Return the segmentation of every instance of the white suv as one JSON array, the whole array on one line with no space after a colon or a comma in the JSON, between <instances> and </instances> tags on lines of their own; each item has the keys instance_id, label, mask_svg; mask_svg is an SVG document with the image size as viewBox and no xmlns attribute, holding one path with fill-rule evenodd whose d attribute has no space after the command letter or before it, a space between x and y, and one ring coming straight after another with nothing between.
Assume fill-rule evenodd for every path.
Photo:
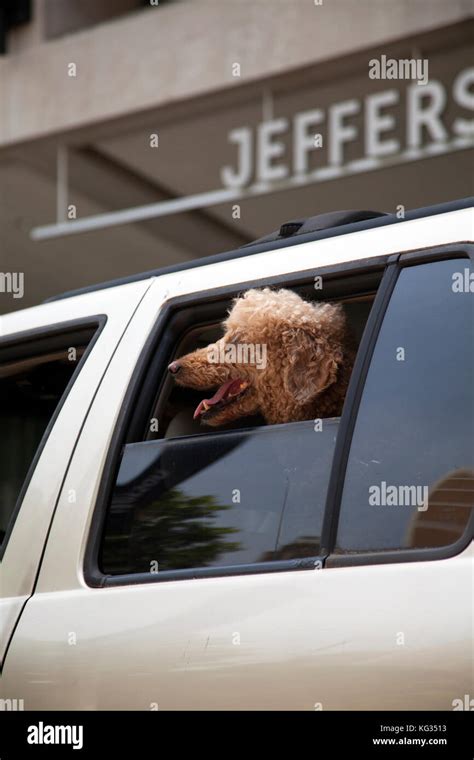
<instances>
[{"instance_id":1,"label":"white suv","mask_svg":"<svg viewBox=\"0 0 474 760\"><path fill-rule=\"evenodd\" d=\"M0 344L0 487L2 708L10 709L21 700L25 709L330 709L397 710L456 709L471 692L473 472L474 445L473 292L473 212L469 200L408 213L404 219L367 212L341 212L284 225L278 233L233 252L67 294L35 307L3 316ZM249 287L276 286L294 289L307 300L341 301L359 349L341 417L277 425L250 418L224 430L195 427L193 391L174 386L165 369L173 358L215 339L232 298Z\"/></svg>"}]
</instances>

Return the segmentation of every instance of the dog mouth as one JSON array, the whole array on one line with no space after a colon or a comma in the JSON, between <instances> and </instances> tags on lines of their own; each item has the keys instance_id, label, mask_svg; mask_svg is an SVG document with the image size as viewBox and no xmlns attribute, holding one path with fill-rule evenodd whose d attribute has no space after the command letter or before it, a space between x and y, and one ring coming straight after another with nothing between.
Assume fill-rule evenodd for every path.
<instances>
[{"instance_id":1,"label":"dog mouth","mask_svg":"<svg viewBox=\"0 0 474 760\"><path fill-rule=\"evenodd\" d=\"M204 399L199 403L194 412L193 419L207 419L215 415L222 409L242 397L249 387L249 382L239 379L234 380L230 380L220 386L213 396L209 399Z\"/></svg>"}]
</instances>

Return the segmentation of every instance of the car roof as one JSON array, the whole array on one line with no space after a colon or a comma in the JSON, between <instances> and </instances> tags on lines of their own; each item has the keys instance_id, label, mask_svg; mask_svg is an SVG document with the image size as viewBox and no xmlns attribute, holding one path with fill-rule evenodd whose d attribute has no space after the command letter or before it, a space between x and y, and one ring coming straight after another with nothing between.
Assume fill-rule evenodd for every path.
<instances>
[{"instance_id":1,"label":"car roof","mask_svg":"<svg viewBox=\"0 0 474 760\"><path fill-rule=\"evenodd\" d=\"M474 196L462 199L408 211L401 215L370 211L343 211L333 212L282 224L279 230L254 242L237 249L209 256L193 259L157 269L147 271L68 291L48 298L43 303L47 303L159 276L200 267L224 261L246 257L258 253L317 240L349 234L368 229L401 223L472 207L474 203Z\"/></svg>"}]
</instances>

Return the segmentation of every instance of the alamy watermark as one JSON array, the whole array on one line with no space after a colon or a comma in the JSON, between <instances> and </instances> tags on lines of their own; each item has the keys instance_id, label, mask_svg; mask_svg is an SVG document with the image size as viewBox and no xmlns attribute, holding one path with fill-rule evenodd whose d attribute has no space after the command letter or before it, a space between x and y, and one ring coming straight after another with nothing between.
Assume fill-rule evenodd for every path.
<instances>
[{"instance_id":1,"label":"alamy watermark","mask_svg":"<svg viewBox=\"0 0 474 760\"><path fill-rule=\"evenodd\" d=\"M221 344L217 343L208 347L207 354L208 362L212 364L224 364L228 363L235 364L249 364L254 365L260 370L265 369L267 362L267 348L266 344L250 343L235 343Z\"/></svg>"},{"instance_id":2,"label":"alamy watermark","mask_svg":"<svg viewBox=\"0 0 474 760\"><path fill-rule=\"evenodd\" d=\"M2 698L0 701L0 711L24 711L24 699L12 698Z\"/></svg>"},{"instance_id":3,"label":"alamy watermark","mask_svg":"<svg viewBox=\"0 0 474 760\"><path fill-rule=\"evenodd\" d=\"M469 268L465 267L463 271L457 272L452 273L452 291L455 293L474 293L474 272L471 272Z\"/></svg>"},{"instance_id":4,"label":"alamy watermark","mask_svg":"<svg viewBox=\"0 0 474 760\"><path fill-rule=\"evenodd\" d=\"M424 85L428 84L428 75L429 63L428 59L395 59L382 55L379 60L374 58L369 61L369 79L396 80L414 80L419 85Z\"/></svg>"},{"instance_id":5,"label":"alamy watermark","mask_svg":"<svg viewBox=\"0 0 474 760\"><path fill-rule=\"evenodd\" d=\"M13 295L13 298L23 298L24 292L24 272L0 272L0 293L9 293Z\"/></svg>"},{"instance_id":6,"label":"alamy watermark","mask_svg":"<svg viewBox=\"0 0 474 760\"><path fill-rule=\"evenodd\" d=\"M419 512L425 512L428 508L428 500L429 490L428 486L402 485L401 486L389 485L383 480L379 485L373 485L369 487L369 505L374 506L405 506L416 507Z\"/></svg>"},{"instance_id":7,"label":"alamy watermark","mask_svg":"<svg viewBox=\"0 0 474 760\"><path fill-rule=\"evenodd\" d=\"M51 744L72 745L73 750L83 749L83 725L45 725L41 720L39 723L28 726L28 731L27 740L28 744Z\"/></svg>"},{"instance_id":8,"label":"alamy watermark","mask_svg":"<svg viewBox=\"0 0 474 760\"><path fill-rule=\"evenodd\" d=\"M453 711L474 711L474 699L469 694L465 694L462 698L457 698L452 700L452 707Z\"/></svg>"}]
</instances>

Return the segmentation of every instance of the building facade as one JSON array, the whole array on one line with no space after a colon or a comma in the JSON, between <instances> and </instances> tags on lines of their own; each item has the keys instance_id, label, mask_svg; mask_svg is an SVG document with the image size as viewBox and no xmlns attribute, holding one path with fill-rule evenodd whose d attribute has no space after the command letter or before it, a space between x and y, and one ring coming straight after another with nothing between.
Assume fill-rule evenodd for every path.
<instances>
[{"instance_id":1,"label":"building facade","mask_svg":"<svg viewBox=\"0 0 474 760\"><path fill-rule=\"evenodd\" d=\"M2 24L3 52L0 62L0 273L24 272L22 298L0 287L0 313L32 305L60 291L240 246L276 228L285 221L337 209L360 208L397 212L472 195L474 79L472 60L472 3L464 0L320 0L173 0L166 2L35 0L24 4L23 15L4 14Z\"/></svg>"}]
</instances>

